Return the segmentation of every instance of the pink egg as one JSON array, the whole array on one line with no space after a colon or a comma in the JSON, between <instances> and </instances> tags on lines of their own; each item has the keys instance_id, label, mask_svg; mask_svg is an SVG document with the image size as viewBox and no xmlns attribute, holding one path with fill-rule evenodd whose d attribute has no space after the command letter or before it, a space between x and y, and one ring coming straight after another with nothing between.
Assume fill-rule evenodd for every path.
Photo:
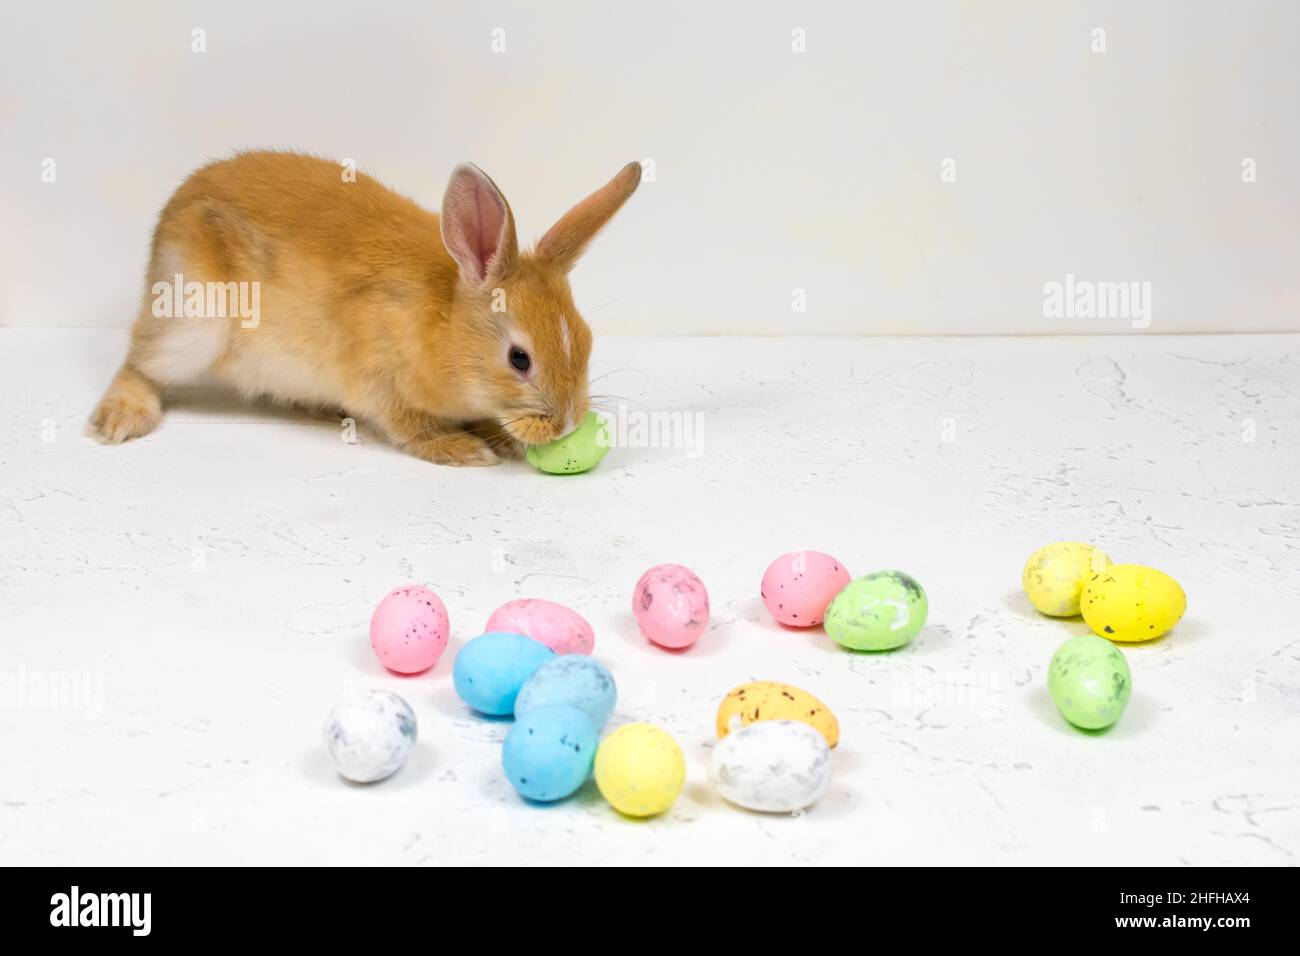
<instances>
[{"instance_id":1,"label":"pink egg","mask_svg":"<svg viewBox=\"0 0 1300 956\"><path fill-rule=\"evenodd\" d=\"M632 604L633 613L641 631L652 642L668 648L683 648L694 644L707 627L709 615L708 593L702 581L686 567L675 564L660 564L644 573L635 587Z\"/></svg>"},{"instance_id":2,"label":"pink egg","mask_svg":"<svg viewBox=\"0 0 1300 956\"><path fill-rule=\"evenodd\" d=\"M782 624L798 627L808 627L821 624L827 607L834 597L850 583L850 574L842 564L830 555L815 551L797 551L782 555L770 564L762 578L761 595L767 609Z\"/></svg>"},{"instance_id":3,"label":"pink egg","mask_svg":"<svg viewBox=\"0 0 1300 956\"><path fill-rule=\"evenodd\" d=\"M404 674L420 673L432 667L445 649L449 634L449 618L443 602L434 592L423 586L411 585L395 589L380 602L371 619L370 636L372 647L383 665L390 670Z\"/></svg>"},{"instance_id":4,"label":"pink egg","mask_svg":"<svg viewBox=\"0 0 1300 956\"><path fill-rule=\"evenodd\" d=\"M567 607L544 599L519 599L504 604L491 614L484 628L485 632L502 631L524 635L549 647L557 654L591 654L594 647L594 633L590 625L581 615Z\"/></svg>"}]
</instances>

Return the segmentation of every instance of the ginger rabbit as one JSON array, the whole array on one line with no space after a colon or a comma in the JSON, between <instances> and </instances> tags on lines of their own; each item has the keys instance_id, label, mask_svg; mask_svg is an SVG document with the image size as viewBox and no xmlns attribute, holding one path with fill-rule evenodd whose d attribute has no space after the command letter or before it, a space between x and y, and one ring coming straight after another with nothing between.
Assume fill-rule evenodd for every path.
<instances>
[{"instance_id":1,"label":"ginger rabbit","mask_svg":"<svg viewBox=\"0 0 1300 956\"><path fill-rule=\"evenodd\" d=\"M569 432L587 411L591 332L574 305L567 275L590 240L636 190L642 169L634 162L563 216L528 253L519 251L512 211L497 186L477 167L464 163L452 172L439 217L359 172L351 182L339 165L310 156L279 152L249 152L204 167L192 174L167 202L154 233L145 294L126 360L90 419L91 431L105 442L119 443L149 433L161 421L164 388L215 379L250 397L343 410L378 427L394 444L427 461L452 465L489 465ZM196 298L167 295L172 289L214 288Z\"/></svg>"}]
</instances>

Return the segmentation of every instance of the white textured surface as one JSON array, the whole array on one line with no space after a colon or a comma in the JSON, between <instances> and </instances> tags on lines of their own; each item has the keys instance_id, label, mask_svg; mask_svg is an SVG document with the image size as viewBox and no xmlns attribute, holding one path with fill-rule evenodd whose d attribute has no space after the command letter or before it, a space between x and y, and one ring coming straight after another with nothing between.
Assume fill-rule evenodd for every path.
<instances>
[{"instance_id":1,"label":"white textured surface","mask_svg":"<svg viewBox=\"0 0 1300 956\"><path fill-rule=\"evenodd\" d=\"M595 474L547 478L520 464L473 472L436 468L368 440L347 446L336 423L206 401L173 410L157 434L126 447L102 448L80 434L83 421L122 353L120 332L0 333L0 647L10 695L0 709L0 861L11 863L838 861L914 863L1295 863L1300 852L1300 394L1300 337L920 340L605 340L597 346L597 390L625 395L634 407L705 415L701 454L675 449L615 449ZM470 717L450 688L451 656L501 601L531 594L573 605L588 617L622 692L613 722L658 721L677 735L689 758L688 788L669 816L640 824L620 820L591 788L548 810L522 805L498 769L505 724ZM1189 592L1189 614L1168 639L1127 649L1136 689L1125 718L1106 736L1083 736L1062 723L1045 691L1045 669L1056 645L1085 626L1036 617L1018 590L1021 563L1036 546L1060 537L1094 540L1118 560L1148 563L1174 574ZM843 726L830 792L802 817L766 817L731 808L710 792L705 773L716 705L726 690L753 677L783 680L808 689L835 710ZM830 551L857 573L894 566L912 572L930 593L931 623L899 653L855 657L818 634L781 631L762 610L757 583L772 556L801 546ZM320 743L320 725L342 688L392 688L413 704L421 737L408 765L388 782L361 789L335 777ZM369 650L365 625L376 601L408 580L433 585L449 607L453 644L432 674L407 680L384 674ZM692 651L670 655L638 639L629 609L631 589L645 567L664 560L690 565L712 591L713 626ZM86 706L43 707L12 699L16 674L34 689L67 672L92 674Z\"/></svg>"}]
</instances>

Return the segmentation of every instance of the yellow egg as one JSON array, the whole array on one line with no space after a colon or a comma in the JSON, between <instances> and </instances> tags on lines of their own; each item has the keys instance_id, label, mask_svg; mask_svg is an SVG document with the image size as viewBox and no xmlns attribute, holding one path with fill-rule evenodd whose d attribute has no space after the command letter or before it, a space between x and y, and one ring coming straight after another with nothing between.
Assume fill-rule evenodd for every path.
<instances>
[{"instance_id":1,"label":"yellow egg","mask_svg":"<svg viewBox=\"0 0 1300 956\"><path fill-rule=\"evenodd\" d=\"M839 727L837 719L825 704L807 692L787 684L770 681L756 681L736 687L724 699L717 713L716 726L719 740L738 727L764 720L796 720L810 725L822 735L829 746L834 747L839 740Z\"/></svg>"},{"instance_id":2,"label":"yellow egg","mask_svg":"<svg viewBox=\"0 0 1300 956\"><path fill-rule=\"evenodd\" d=\"M1085 586L1081 598L1081 609L1085 621L1096 634L1114 641L1133 642L1150 640L1165 634L1177 624L1186 609L1186 598L1183 589L1172 577L1156 569L1137 565L1115 565L1091 577Z\"/></svg>"},{"instance_id":3,"label":"yellow egg","mask_svg":"<svg viewBox=\"0 0 1300 956\"><path fill-rule=\"evenodd\" d=\"M1091 576L1111 566L1111 558L1091 545L1079 542L1056 542L1034 552L1027 561L1022 574L1022 584L1026 595L1035 608L1043 614L1058 617L1070 617L1080 613L1080 597L1084 585Z\"/></svg>"},{"instance_id":4,"label":"yellow egg","mask_svg":"<svg viewBox=\"0 0 1300 956\"><path fill-rule=\"evenodd\" d=\"M595 781L602 796L620 813L633 817L648 817L664 812L674 803L684 785L686 768L684 755L680 747L668 732L652 724L634 723L619 728L604 739L597 750L594 766Z\"/></svg>"}]
</instances>

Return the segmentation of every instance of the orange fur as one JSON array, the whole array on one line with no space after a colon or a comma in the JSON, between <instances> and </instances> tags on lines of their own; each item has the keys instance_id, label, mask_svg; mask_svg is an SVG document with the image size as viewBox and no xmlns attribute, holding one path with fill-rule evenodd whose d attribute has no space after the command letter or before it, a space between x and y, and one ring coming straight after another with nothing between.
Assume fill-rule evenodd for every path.
<instances>
[{"instance_id":1,"label":"orange fur","mask_svg":"<svg viewBox=\"0 0 1300 956\"><path fill-rule=\"evenodd\" d=\"M334 162L291 153L251 152L203 167L190 176L167 203L155 231L145 293L126 362L91 418L91 430L108 442L145 435L160 420L162 389L210 375L250 396L343 409L376 425L395 443L425 459L446 464L487 464L568 432L587 410L587 366L592 336L574 304L566 275L584 246L636 189L641 169L635 163L561 219L531 254L518 251L511 209L493 183L473 166L456 168L440 217L360 173L349 183ZM257 282L260 287L260 318L253 328L238 317L154 317L154 283L171 283L178 272L186 282ZM528 352L532 367L521 374L508 361L512 344Z\"/></svg>"}]
</instances>

